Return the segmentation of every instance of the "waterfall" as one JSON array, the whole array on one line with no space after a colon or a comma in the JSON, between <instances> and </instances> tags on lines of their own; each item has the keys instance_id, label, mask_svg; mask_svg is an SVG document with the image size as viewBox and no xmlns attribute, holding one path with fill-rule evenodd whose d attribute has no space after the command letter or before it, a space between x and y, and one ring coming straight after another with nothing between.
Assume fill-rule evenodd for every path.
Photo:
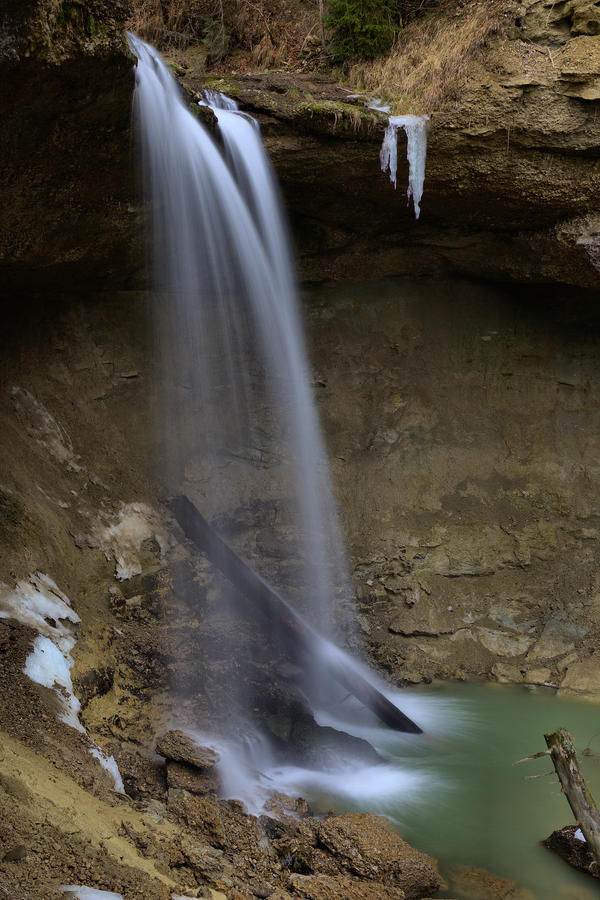
<instances>
[{"instance_id":1,"label":"waterfall","mask_svg":"<svg viewBox=\"0 0 600 900\"><path fill-rule=\"evenodd\" d=\"M349 597L348 579L324 448L312 394L289 242L271 166L262 145L258 124L221 93L205 92L206 103L218 121L220 148L186 103L180 89L155 49L129 34L130 47L137 58L134 105L140 137L145 196L151 212L157 319L167 396L163 403L164 474L170 489L189 493L206 517L227 522L237 509L259 509L267 497L280 527L268 533L277 546L270 553L281 562L268 573L276 588L291 598L314 631L314 656L300 686L314 709L337 709L346 694L320 678L324 665L375 682L374 677L331 643L335 596Z\"/></svg>"},{"instance_id":2,"label":"waterfall","mask_svg":"<svg viewBox=\"0 0 600 900\"><path fill-rule=\"evenodd\" d=\"M424 182L427 145L427 137L430 125L428 116L405 115L389 117L380 153L381 170L385 173L389 169L390 179L396 189L397 183L397 134L398 128L403 128L407 138L407 157L409 165L409 176L407 192L407 203L412 199L414 211L416 220L420 215L420 203L422 198Z\"/></svg>"},{"instance_id":3,"label":"waterfall","mask_svg":"<svg viewBox=\"0 0 600 900\"><path fill-rule=\"evenodd\" d=\"M345 565L320 430L312 397L289 245L274 181L256 123L217 93L210 94L226 150L226 162L211 138L187 107L176 83L158 54L148 45L132 36L130 43L137 58L135 103L140 126L145 188L152 207L155 284L162 298L159 326L167 379L176 386L177 402L170 408L166 452L169 477L175 482L187 456L195 450L204 488L203 506L213 517L224 513L235 499L235 479L244 468L240 497L257 497L265 480L264 467L274 467L281 494L286 490L297 513L292 527L304 562L303 585L312 623L328 630L331 598L346 585Z\"/></svg>"}]
</instances>

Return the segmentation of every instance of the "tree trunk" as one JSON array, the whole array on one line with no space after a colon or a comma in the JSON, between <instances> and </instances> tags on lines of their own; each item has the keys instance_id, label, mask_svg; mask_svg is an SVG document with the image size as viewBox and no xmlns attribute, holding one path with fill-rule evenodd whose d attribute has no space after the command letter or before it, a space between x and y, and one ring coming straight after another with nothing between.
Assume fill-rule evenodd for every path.
<instances>
[{"instance_id":1,"label":"tree trunk","mask_svg":"<svg viewBox=\"0 0 600 900\"><path fill-rule=\"evenodd\" d=\"M323 49L325 48L325 42L324 19L324 5L323 0L319 0L318 7L319 13L320 38Z\"/></svg>"},{"instance_id":2,"label":"tree trunk","mask_svg":"<svg viewBox=\"0 0 600 900\"><path fill-rule=\"evenodd\" d=\"M592 796L586 785L578 765L572 735L564 729L544 735L550 755L563 790L571 807L576 820L596 861L597 870L600 869L600 813Z\"/></svg>"},{"instance_id":3,"label":"tree trunk","mask_svg":"<svg viewBox=\"0 0 600 900\"><path fill-rule=\"evenodd\" d=\"M402 712L345 660L343 654L330 650L323 639L256 573L248 567L220 537L186 496L178 496L171 500L170 507L185 534L247 599L268 622L270 627L277 627L279 640L284 643L288 654L306 670L320 668L324 676L333 678L368 708L383 722L394 730L410 733L422 733L422 729Z\"/></svg>"}]
</instances>

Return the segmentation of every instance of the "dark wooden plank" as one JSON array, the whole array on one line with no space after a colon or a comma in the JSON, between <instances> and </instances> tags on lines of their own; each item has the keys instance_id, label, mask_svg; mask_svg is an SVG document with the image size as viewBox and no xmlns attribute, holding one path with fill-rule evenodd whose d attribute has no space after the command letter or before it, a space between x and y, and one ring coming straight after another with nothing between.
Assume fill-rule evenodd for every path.
<instances>
[{"instance_id":1,"label":"dark wooden plank","mask_svg":"<svg viewBox=\"0 0 600 900\"><path fill-rule=\"evenodd\" d=\"M422 729L392 703L340 655L335 659L325 648L325 642L262 577L248 567L238 555L228 546L187 497L179 495L170 501L170 507L187 538L193 542L270 624L278 626L280 639L285 642L286 651L305 667L312 664L320 667L324 676L333 678L368 708L384 723L394 730L415 734L422 733ZM318 646L323 647L324 653L316 653Z\"/></svg>"}]
</instances>

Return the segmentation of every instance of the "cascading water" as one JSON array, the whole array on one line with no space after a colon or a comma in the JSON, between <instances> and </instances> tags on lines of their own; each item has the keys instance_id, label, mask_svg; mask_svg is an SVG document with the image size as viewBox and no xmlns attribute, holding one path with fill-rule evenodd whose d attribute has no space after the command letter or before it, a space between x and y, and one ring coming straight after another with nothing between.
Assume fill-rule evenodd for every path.
<instances>
[{"instance_id":1,"label":"cascading water","mask_svg":"<svg viewBox=\"0 0 600 900\"><path fill-rule=\"evenodd\" d=\"M345 568L323 446L309 387L308 370L297 306L288 242L279 211L272 175L256 128L248 118L228 110L216 110L232 167L228 167L210 136L185 105L175 81L157 53L133 36L130 43L138 58L135 101L140 127L146 191L152 206L155 283L162 296L160 330L167 379L177 386L178 398L169 404L166 453L170 482L176 484L186 460L195 451L204 510L214 517L263 488L265 465L279 469L280 490L299 511L294 527L305 563L303 580L314 623L327 628L329 604L337 589L344 588ZM243 480L238 478L239 460L246 462Z\"/></svg>"},{"instance_id":2,"label":"cascading water","mask_svg":"<svg viewBox=\"0 0 600 900\"><path fill-rule=\"evenodd\" d=\"M269 575L277 588L292 595L311 625L330 633L332 600L349 589L324 449L312 396L288 241L274 180L256 121L235 109L234 101L212 92L205 97L217 120L225 156L185 103L177 85L157 52L132 34L129 45L137 58L135 104L141 139L145 191L152 212L155 283L158 300L158 324L168 396L164 403L165 475L170 488L179 491L182 483L207 516L219 520L270 499L282 526L272 539L283 543L270 553L282 561ZM373 676L327 640L313 632L312 655L300 685L315 710L330 709L348 693L323 682L325 667L373 680ZM247 743L263 756L263 770L273 765L264 741L252 726L243 726ZM236 760L242 750L228 742L224 759Z\"/></svg>"}]
</instances>

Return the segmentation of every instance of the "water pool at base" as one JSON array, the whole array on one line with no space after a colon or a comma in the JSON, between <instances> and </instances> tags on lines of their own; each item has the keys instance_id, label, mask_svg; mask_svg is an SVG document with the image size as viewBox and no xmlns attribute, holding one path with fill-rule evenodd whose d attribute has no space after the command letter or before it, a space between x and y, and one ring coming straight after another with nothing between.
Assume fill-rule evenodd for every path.
<instances>
[{"instance_id":1,"label":"water pool at base","mask_svg":"<svg viewBox=\"0 0 600 900\"><path fill-rule=\"evenodd\" d=\"M370 810L388 815L406 840L438 859L442 873L455 865L475 866L517 881L521 887L529 889L537 900L589 900L600 895L600 883L573 869L539 843L554 830L574 821L566 798L560 793L556 775L526 781L526 777L554 770L548 757L515 766L516 761L545 748L544 734L563 726L573 733L583 773L593 793L600 794L600 706L587 701L555 695L551 690L484 684L440 683L394 695L409 713L417 718L420 707L425 714L426 735L401 739L372 726L357 732L367 736L404 776L395 782L391 778L389 793L381 783L361 784L360 796L344 787L336 790L331 781L325 791L305 784L315 810L358 811ZM454 890L435 895L460 900L467 896ZM588 746L593 755L582 754Z\"/></svg>"}]
</instances>

